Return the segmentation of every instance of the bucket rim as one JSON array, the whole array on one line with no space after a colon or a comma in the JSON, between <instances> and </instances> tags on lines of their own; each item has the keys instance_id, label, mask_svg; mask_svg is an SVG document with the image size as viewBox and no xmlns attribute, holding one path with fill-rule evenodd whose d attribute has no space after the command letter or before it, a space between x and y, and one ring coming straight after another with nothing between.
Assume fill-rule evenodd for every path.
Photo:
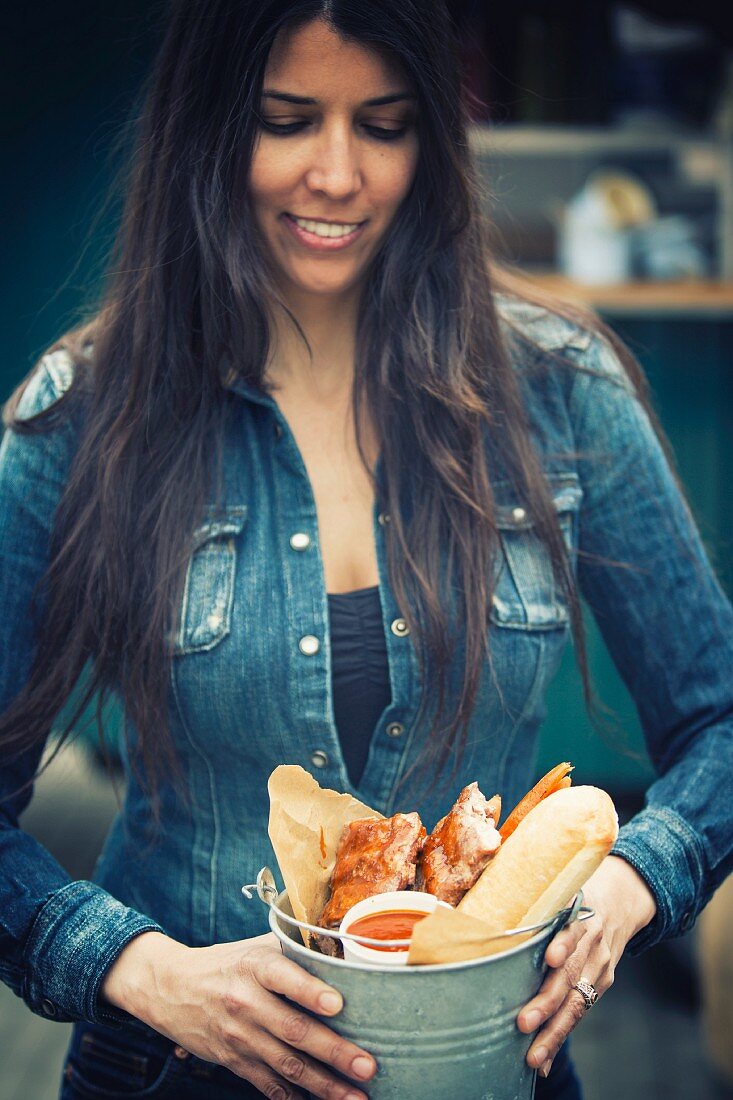
<instances>
[{"instance_id":1,"label":"bucket rim","mask_svg":"<svg viewBox=\"0 0 733 1100\"><path fill-rule=\"evenodd\" d=\"M565 918L569 917L577 907L577 900L557 913L529 939L487 956L447 963L437 963L398 967L366 963L357 963L316 952L289 936L278 924L278 913L274 907L269 907L268 918L270 927L281 943L287 943L297 954L311 960L315 956L319 961L338 968L376 973L401 974L438 973L456 970L463 970L482 965L487 965L499 959L505 959L526 950L530 950L545 938L559 930L566 922ZM277 894L275 904L279 909L284 900L289 905L286 889Z\"/></svg>"}]
</instances>

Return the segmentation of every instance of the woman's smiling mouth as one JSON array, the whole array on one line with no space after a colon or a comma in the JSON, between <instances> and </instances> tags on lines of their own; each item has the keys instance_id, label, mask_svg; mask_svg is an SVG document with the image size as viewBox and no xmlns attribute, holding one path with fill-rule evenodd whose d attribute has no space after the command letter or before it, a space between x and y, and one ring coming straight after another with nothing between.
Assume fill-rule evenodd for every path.
<instances>
[{"instance_id":1,"label":"woman's smiling mouth","mask_svg":"<svg viewBox=\"0 0 733 1100\"><path fill-rule=\"evenodd\" d=\"M322 220L301 218L286 212L281 215L283 221L297 240L311 249L323 251L334 251L348 246L360 236L366 223L327 222Z\"/></svg>"}]
</instances>

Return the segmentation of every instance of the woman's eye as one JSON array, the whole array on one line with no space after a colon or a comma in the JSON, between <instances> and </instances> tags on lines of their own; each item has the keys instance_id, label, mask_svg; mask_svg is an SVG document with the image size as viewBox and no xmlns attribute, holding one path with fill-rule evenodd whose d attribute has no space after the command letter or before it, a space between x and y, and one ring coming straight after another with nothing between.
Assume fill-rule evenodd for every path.
<instances>
[{"instance_id":1,"label":"woman's eye","mask_svg":"<svg viewBox=\"0 0 733 1100\"><path fill-rule=\"evenodd\" d=\"M283 134L295 133L308 123L304 122L297 122L281 124L259 117L258 121L265 129L274 133Z\"/></svg>"},{"instance_id":2,"label":"woman's eye","mask_svg":"<svg viewBox=\"0 0 733 1100\"><path fill-rule=\"evenodd\" d=\"M387 128L372 126L364 123L365 129L375 137L381 140L389 141L398 139L406 134L408 127L404 126L397 128Z\"/></svg>"},{"instance_id":3,"label":"woman's eye","mask_svg":"<svg viewBox=\"0 0 733 1100\"><path fill-rule=\"evenodd\" d=\"M259 116L259 123L268 131L276 134L285 135L297 133L309 124L307 120L288 123L278 123ZM406 134L408 127L391 128L379 127L364 123L362 128L377 140L386 141L397 140Z\"/></svg>"}]
</instances>

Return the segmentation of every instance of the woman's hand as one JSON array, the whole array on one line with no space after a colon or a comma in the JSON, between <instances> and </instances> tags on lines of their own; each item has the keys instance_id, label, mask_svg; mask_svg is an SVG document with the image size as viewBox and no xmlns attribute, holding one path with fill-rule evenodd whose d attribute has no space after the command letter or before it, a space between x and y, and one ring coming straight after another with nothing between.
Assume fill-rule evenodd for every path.
<instances>
[{"instance_id":1,"label":"woman's hand","mask_svg":"<svg viewBox=\"0 0 733 1100\"><path fill-rule=\"evenodd\" d=\"M329 1100L366 1100L365 1093L349 1085L330 1071L331 1066L345 1075L365 1082L377 1071L374 1058L297 1007L302 1006L325 1017L336 1015L343 1005L341 994L283 956L274 934L202 948L189 948L157 932L147 932L130 941L110 968L102 985L102 996L110 1003L132 1014L194 1055L222 1065L248 1081L273 1100L300 1098L307 1092Z\"/></svg>"},{"instance_id":2,"label":"woman's hand","mask_svg":"<svg viewBox=\"0 0 733 1100\"><path fill-rule=\"evenodd\" d=\"M645 882L632 866L620 857L608 856L583 887L584 902L595 910L595 915L582 923L577 921L560 932L548 945L545 960L550 970L538 993L521 1011L518 1017L520 1031L531 1033L544 1024L527 1053L527 1063L545 1078L561 1045L586 1013L584 998L574 986L582 978L592 983L600 998L613 984L615 969L629 940L651 921L656 911L654 898Z\"/></svg>"}]
</instances>

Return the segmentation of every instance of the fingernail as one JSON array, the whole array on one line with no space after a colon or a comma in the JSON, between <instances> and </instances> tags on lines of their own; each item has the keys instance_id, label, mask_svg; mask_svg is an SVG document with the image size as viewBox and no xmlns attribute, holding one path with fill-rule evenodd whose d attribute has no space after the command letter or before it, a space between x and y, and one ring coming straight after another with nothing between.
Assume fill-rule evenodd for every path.
<instances>
[{"instance_id":1,"label":"fingernail","mask_svg":"<svg viewBox=\"0 0 733 1100\"><path fill-rule=\"evenodd\" d=\"M535 1067L543 1067L548 1058L549 1050L544 1046L539 1046L534 1052L532 1057Z\"/></svg>"},{"instance_id":2,"label":"fingernail","mask_svg":"<svg viewBox=\"0 0 733 1100\"><path fill-rule=\"evenodd\" d=\"M359 1092L350 1091L345 1094L344 1100L364 1100L364 1093Z\"/></svg>"},{"instance_id":3,"label":"fingernail","mask_svg":"<svg viewBox=\"0 0 733 1100\"><path fill-rule=\"evenodd\" d=\"M541 1068L539 1072L543 1078L547 1078L551 1069L552 1065L552 1059L548 1059Z\"/></svg>"},{"instance_id":4,"label":"fingernail","mask_svg":"<svg viewBox=\"0 0 733 1100\"><path fill-rule=\"evenodd\" d=\"M321 994L319 998L319 1005L322 1010L329 1013L335 1013L341 1010L343 1006L343 1001L341 995L334 991L330 991Z\"/></svg>"},{"instance_id":5,"label":"fingernail","mask_svg":"<svg viewBox=\"0 0 733 1100\"><path fill-rule=\"evenodd\" d=\"M536 1030L540 1023L542 1018L541 1010L535 1009L528 1012L522 1016L522 1023L525 1028L530 1031Z\"/></svg>"},{"instance_id":6,"label":"fingernail","mask_svg":"<svg viewBox=\"0 0 733 1100\"><path fill-rule=\"evenodd\" d=\"M375 1067L373 1061L365 1055L358 1055L353 1061L351 1065L351 1070L353 1075L362 1079L366 1079L372 1075Z\"/></svg>"}]
</instances>

